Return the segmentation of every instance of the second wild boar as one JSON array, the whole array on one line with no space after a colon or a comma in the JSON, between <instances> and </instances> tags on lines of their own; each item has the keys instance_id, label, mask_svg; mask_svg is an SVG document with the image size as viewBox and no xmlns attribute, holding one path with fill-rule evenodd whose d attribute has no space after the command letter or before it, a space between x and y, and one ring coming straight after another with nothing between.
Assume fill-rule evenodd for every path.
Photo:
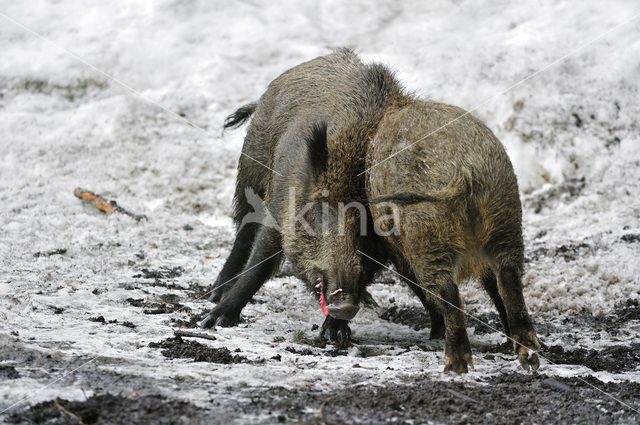
<instances>
[{"instance_id":1,"label":"second wild boar","mask_svg":"<svg viewBox=\"0 0 640 425\"><path fill-rule=\"evenodd\" d=\"M510 337L523 368L536 370L539 365L537 353L539 344L526 307L522 289L523 260L522 213L517 181L512 165L501 143L483 123L458 107L407 97L405 102L388 108L368 149L366 187L373 219L390 215L388 201L397 206L396 217L386 219L381 228L395 227L398 231L385 237L397 271L406 277L410 284L421 288L426 298L439 305L445 319L445 371L466 372L472 358L466 327L466 319L457 285L469 277L478 278L499 312L506 334Z\"/></svg>"}]
</instances>

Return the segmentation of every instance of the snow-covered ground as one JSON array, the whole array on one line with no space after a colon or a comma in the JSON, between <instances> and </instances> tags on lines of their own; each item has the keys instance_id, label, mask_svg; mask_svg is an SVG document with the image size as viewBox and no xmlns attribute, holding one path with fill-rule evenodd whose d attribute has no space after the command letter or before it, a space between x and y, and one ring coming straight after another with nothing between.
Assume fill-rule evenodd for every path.
<instances>
[{"instance_id":1,"label":"snow-covered ground","mask_svg":"<svg viewBox=\"0 0 640 425\"><path fill-rule=\"evenodd\" d=\"M161 301L161 295L178 294L181 303L198 313L211 305L192 294L213 282L232 246L234 231L229 218L236 166L244 131L221 134L222 119L240 105L258 98L272 79L290 67L341 46L353 47L366 60L387 63L406 87L419 95L473 110L504 143L518 173L523 202L527 263L524 294L536 322L559 320L586 311L596 315L609 313L615 305L640 296L640 14L637 1L528 2L456 1L282 1L171 1L0 2L0 343L5 363L15 366L22 378L0 381L0 409L28 396L28 404L53 398L81 399L97 390L92 376L114 373L171 384L155 389L203 406L212 397L234 397L228 389L273 386L330 390L355 385L382 385L413 377L470 382L520 367L511 355L496 355L490 361L476 354L476 370L464 377L443 375L442 341L428 342L428 332L380 319L374 310L363 310L351 325L359 344L345 356L302 355L286 351L284 347L306 348L291 342L296 329L312 335L311 326L323 322L318 305L295 278L286 276L271 280L244 311L246 322L239 327L209 331L218 338L205 344L239 350L247 358L266 362L227 365L167 359L147 344L171 336L172 318L188 318L188 312L148 315L126 299ZM571 328L548 334L546 344L592 347L639 342L637 321L626 323L626 337L572 338ZM72 195L77 186L88 188L149 219L138 223L123 215L105 216ZM403 284L376 283L371 290L381 307L419 305ZM583 366L554 366L543 360L541 370L550 375L594 375L600 379L640 381L638 369L622 373L592 372ZM462 289L469 309L488 311L488 299L473 281ZM471 335L473 349L502 341L499 333ZM57 367L31 364L28 353L50 353ZM179 268L171 277L147 278L143 269ZM88 321L96 316L132 322L136 328ZM56 379L96 356L101 357L47 387ZM128 387L131 394L150 390Z\"/></svg>"}]
</instances>

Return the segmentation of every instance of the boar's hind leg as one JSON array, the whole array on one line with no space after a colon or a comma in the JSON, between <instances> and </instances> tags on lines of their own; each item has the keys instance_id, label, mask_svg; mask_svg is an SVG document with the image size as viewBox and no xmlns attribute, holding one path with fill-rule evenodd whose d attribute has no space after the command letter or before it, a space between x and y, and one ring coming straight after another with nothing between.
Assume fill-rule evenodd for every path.
<instances>
[{"instance_id":1,"label":"boar's hind leg","mask_svg":"<svg viewBox=\"0 0 640 425\"><path fill-rule=\"evenodd\" d=\"M472 365L472 358L470 346L466 329L466 321L465 315L462 309L462 304L457 286L450 272L438 277L437 282L438 293L441 298L441 304L445 319L445 371L452 371L458 373L466 373L468 370L468 364Z\"/></svg>"},{"instance_id":2,"label":"boar's hind leg","mask_svg":"<svg viewBox=\"0 0 640 425\"><path fill-rule=\"evenodd\" d=\"M448 266L441 263L448 255L439 253L433 261L429 261L423 256L419 264L420 269L415 271L418 282L425 290L428 301L438 305L444 316L445 324L445 356L446 362L444 370L459 373L466 373L469 365L473 366L470 345L466 329L466 318L463 310L458 288L452 273L454 261Z\"/></svg>"},{"instance_id":3,"label":"boar's hind leg","mask_svg":"<svg viewBox=\"0 0 640 425\"><path fill-rule=\"evenodd\" d=\"M202 323L203 327L208 328L215 325L224 326L234 326L240 321L240 313L248 302L264 283L268 279L276 272L283 258L279 231L266 227L261 227L256 237L251 253L242 273L238 277L233 287L227 291L221 302L216 305Z\"/></svg>"},{"instance_id":4,"label":"boar's hind leg","mask_svg":"<svg viewBox=\"0 0 640 425\"><path fill-rule=\"evenodd\" d=\"M539 361L536 351L541 348L526 307L522 289L522 246L517 246L512 249L505 249L503 245L497 254L492 255L495 273L497 277L497 285L499 294L504 304L511 338L514 342L514 349L524 370L531 368L534 372L539 366ZM488 248L484 250L493 254ZM492 246L501 246L499 243Z\"/></svg>"},{"instance_id":5,"label":"boar's hind leg","mask_svg":"<svg viewBox=\"0 0 640 425\"><path fill-rule=\"evenodd\" d=\"M444 318L440 309L440 304L438 299L427 295L423 288L416 284L417 280L410 267L405 261L400 261L394 260L394 264L398 273L406 278L410 288L420 300L425 310L429 313L431 326L429 338L431 340L444 338L445 334Z\"/></svg>"},{"instance_id":6,"label":"boar's hind leg","mask_svg":"<svg viewBox=\"0 0 640 425\"><path fill-rule=\"evenodd\" d=\"M431 340L444 338L445 334L445 325L444 318L440 310L437 302L431 297L426 297L424 290L420 287L410 282L409 286L416 295L417 295L425 309L429 314L431 326L429 338Z\"/></svg>"},{"instance_id":7,"label":"boar's hind leg","mask_svg":"<svg viewBox=\"0 0 640 425\"><path fill-rule=\"evenodd\" d=\"M514 348L517 355L522 366L525 370L529 370L529 366L534 371L538 369L539 365L539 360L536 353L540 346L527 311L522 291L521 278L521 272L519 268L507 266L499 269L498 276L498 289L504 302L511 334L514 341Z\"/></svg>"},{"instance_id":8,"label":"boar's hind leg","mask_svg":"<svg viewBox=\"0 0 640 425\"><path fill-rule=\"evenodd\" d=\"M249 257L259 224L253 223L247 223L238 230L232 250L215 282L212 287L212 291L208 301L215 302L219 302L224 294L235 284L237 275L241 272Z\"/></svg>"},{"instance_id":9,"label":"boar's hind leg","mask_svg":"<svg viewBox=\"0 0 640 425\"><path fill-rule=\"evenodd\" d=\"M494 272L487 268L481 279L482 285L489 295L497 310L507 336L511 336L510 331L507 314L502 298L499 293L497 284L497 280Z\"/></svg>"}]
</instances>

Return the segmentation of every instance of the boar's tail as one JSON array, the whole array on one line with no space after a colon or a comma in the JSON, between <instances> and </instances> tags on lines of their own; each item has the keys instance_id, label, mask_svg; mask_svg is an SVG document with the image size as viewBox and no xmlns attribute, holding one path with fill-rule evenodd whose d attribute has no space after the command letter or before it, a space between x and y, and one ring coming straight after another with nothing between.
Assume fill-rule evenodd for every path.
<instances>
[{"instance_id":1,"label":"boar's tail","mask_svg":"<svg viewBox=\"0 0 640 425\"><path fill-rule=\"evenodd\" d=\"M385 202L393 202L400 205L409 205L427 202L450 202L462 198L471 194L471 179L463 175L458 175L445 187L437 191L426 194L419 194L407 192L398 193L391 195L379 197L369 201L370 204Z\"/></svg>"},{"instance_id":2,"label":"boar's tail","mask_svg":"<svg viewBox=\"0 0 640 425\"><path fill-rule=\"evenodd\" d=\"M241 126L244 122L248 120L255 111L257 106L257 102L253 102L243 106L230 115L225 119L223 127L225 130L229 128L237 128Z\"/></svg>"}]
</instances>

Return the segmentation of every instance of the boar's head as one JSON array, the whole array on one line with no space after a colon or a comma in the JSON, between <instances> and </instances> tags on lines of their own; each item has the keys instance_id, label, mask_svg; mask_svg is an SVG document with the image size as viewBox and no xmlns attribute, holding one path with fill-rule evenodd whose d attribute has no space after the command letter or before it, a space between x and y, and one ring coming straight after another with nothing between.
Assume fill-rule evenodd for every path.
<instances>
[{"instance_id":1,"label":"boar's head","mask_svg":"<svg viewBox=\"0 0 640 425\"><path fill-rule=\"evenodd\" d=\"M291 180L286 218L283 229L285 251L295 266L299 275L322 291L329 315L336 319L349 320L357 313L362 290L372 275L358 251L369 251L366 245L370 242L368 221L369 214L364 201L364 184L361 177L357 175L364 161L364 152L358 152L351 138L339 134L331 134L328 141L327 125L322 123L313 126L311 133L306 139L304 172L299 172L297 180Z\"/></svg>"}]
</instances>

